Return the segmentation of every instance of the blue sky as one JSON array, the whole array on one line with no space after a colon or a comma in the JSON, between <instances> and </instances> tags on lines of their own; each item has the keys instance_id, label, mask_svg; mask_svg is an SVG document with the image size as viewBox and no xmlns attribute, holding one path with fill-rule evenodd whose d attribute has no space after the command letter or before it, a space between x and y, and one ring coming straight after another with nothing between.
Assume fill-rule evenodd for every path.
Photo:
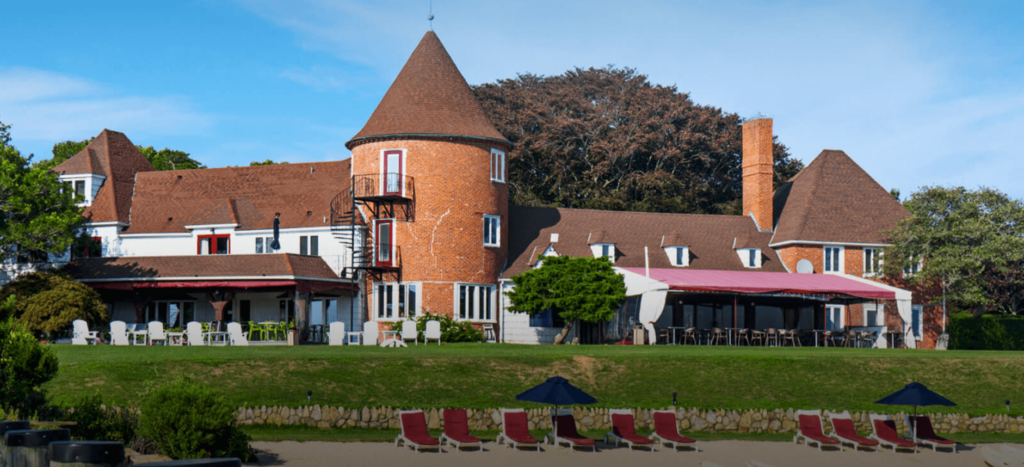
<instances>
[{"instance_id":1,"label":"blue sky","mask_svg":"<svg viewBox=\"0 0 1024 467\"><path fill-rule=\"evenodd\" d=\"M775 118L775 132L797 157L808 163L824 148L844 150L886 188L898 188L905 196L925 185L990 186L1024 199L1024 153L1024 28L1016 27L1024 15L1023 2L891 2L631 1L493 2L434 0L434 29L471 85L528 73L553 75L577 66L632 66L658 84L675 85L698 102L748 117L760 113ZM4 46L0 56L0 121L11 125L15 146L45 158L56 141L90 138L105 128L125 132L135 143L184 150L209 166L246 165L253 160L324 161L350 157L343 144L360 129L428 27L428 1L183 1L9 2L4 6Z\"/></svg>"}]
</instances>

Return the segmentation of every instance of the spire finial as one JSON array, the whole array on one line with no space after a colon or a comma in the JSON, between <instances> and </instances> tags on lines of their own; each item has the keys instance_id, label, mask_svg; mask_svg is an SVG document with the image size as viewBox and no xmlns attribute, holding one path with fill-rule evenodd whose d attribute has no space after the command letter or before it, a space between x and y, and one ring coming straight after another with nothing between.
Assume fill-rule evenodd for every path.
<instances>
[{"instance_id":1,"label":"spire finial","mask_svg":"<svg viewBox=\"0 0 1024 467\"><path fill-rule=\"evenodd\" d=\"M434 18L434 16L432 13L432 0L430 0L430 4L429 6L430 8L429 13L427 18L430 23L430 29L432 32L432 22Z\"/></svg>"}]
</instances>

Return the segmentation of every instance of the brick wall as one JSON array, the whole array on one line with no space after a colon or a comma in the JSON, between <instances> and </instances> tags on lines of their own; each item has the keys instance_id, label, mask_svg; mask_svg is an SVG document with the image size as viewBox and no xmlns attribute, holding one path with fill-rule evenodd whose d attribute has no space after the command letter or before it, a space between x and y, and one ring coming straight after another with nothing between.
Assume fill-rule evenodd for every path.
<instances>
[{"instance_id":1,"label":"brick wall","mask_svg":"<svg viewBox=\"0 0 1024 467\"><path fill-rule=\"evenodd\" d=\"M742 127L743 137L742 169L743 187L743 215L748 216L752 213L759 229L764 230L773 230L773 172L774 168L773 149L772 119L762 118L744 122Z\"/></svg>"}]
</instances>

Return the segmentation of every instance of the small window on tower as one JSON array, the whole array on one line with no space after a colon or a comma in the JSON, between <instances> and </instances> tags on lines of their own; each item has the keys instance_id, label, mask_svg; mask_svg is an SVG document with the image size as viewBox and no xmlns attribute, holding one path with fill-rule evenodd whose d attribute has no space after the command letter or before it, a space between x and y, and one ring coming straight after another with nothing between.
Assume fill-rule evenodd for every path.
<instances>
[{"instance_id":1,"label":"small window on tower","mask_svg":"<svg viewBox=\"0 0 1024 467\"><path fill-rule=\"evenodd\" d=\"M491 181L505 182L505 152L497 149L491 149Z\"/></svg>"},{"instance_id":2,"label":"small window on tower","mask_svg":"<svg viewBox=\"0 0 1024 467\"><path fill-rule=\"evenodd\" d=\"M483 218L484 222L483 241L483 246L500 246L499 236L500 238L500 217L492 215L484 215Z\"/></svg>"}]
</instances>

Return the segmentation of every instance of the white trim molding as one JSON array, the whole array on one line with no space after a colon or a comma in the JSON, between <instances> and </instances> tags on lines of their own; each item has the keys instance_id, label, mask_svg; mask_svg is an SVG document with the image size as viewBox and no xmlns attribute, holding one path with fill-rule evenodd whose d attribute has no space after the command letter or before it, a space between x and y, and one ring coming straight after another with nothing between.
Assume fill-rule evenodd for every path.
<instances>
[{"instance_id":1,"label":"white trim molding","mask_svg":"<svg viewBox=\"0 0 1024 467\"><path fill-rule=\"evenodd\" d=\"M772 243L768 246L776 248L793 245L817 245L826 246L824 245L832 246L837 245L841 246L862 247L877 247L882 248L891 246L891 244L862 243L850 242L837 242L815 241L793 240L788 240L788 241L777 243Z\"/></svg>"}]
</instances>

